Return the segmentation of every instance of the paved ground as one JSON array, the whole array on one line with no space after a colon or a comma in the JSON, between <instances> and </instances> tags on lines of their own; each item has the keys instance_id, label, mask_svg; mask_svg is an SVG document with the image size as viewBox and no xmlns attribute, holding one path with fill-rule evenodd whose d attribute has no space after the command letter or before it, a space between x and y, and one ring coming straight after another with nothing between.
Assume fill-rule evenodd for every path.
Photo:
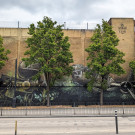
<instances>
[{"instance_id":1,"label":"paved ground","mask_svg":"<svg viewBox=\"0 0 135 135\"><path fill-rule=\"evenodd\" d=\"M15 120L16 121L17 120L18 125L17 131L17 135L115 135L115 121L114 117L65 117L48 118L50 117L46 118L0 118L0 135L14 135ZM119 134L124 135L135 135L135 117L119 117L118 120L119 130Z\"/></svg>"}]
</instances>

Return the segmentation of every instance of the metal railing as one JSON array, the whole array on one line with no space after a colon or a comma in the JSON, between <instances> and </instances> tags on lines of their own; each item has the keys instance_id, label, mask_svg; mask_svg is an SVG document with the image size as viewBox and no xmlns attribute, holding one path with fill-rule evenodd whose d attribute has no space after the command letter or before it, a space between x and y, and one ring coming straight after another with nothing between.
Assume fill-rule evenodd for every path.
<instances>
[{"instance_id":1,"label":"metal railing","mask_svg":"<svg viewBox=\"0 0 135 135\"><path fill-rule=\"evenodd\" d=\"M96 25L97 25L97 23L87 22L82 22L78 23L74 22L57 22L58 25L63 25L63 29L95 29ZM31 25L30 24L34 23L36 27L37 23L38 22L29 22L15 21L0 21L0 28L27 28Z\"/></svg>"},{"instance_id":2,"label":"metal railing","mask_svg":"<svg viewBox=\"0 0 135 135\"><path fill-rule=\"evenodd\" d=\"M104 106L98 105L82 106L74 107L69 105L67 106L62 106L58 105L60 106L52 106L48 107L44 106L19 106L15 108L14 108L7 106L0 107L0 116L3 117L16 117L14 116L23 117L38 117L55 116L112 116L114 115L114 111L117 110L118 112L118 116L131 116L129 115L135 116L135 105L102 105Z\"/></svg>"}]
</instances>

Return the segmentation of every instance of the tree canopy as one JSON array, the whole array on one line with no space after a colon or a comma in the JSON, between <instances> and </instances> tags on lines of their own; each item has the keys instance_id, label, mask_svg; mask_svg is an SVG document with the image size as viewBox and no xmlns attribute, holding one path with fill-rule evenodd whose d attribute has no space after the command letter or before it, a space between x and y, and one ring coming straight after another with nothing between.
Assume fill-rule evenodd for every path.
<instances>
[{"instance_id":1,"label":"tree canopy","mask_svg":"<svg viewBox=\"0 0 135 135\"><path fill-rule=\"evenodd\" d=\"M98 24L91 39L91 42L88 48L86 48L86 52L88 53L88 57L87 58L88 62L87 65L90 70L90 72L87 72L86 75L87 78L91 80L90 81L88 84L88 88L90 91L93 87L94 83L98 81L100 84L100 104L103 104L103 89L104 91L107 87L107 79L109 74L113 74L120 75L124 73L126 73L125 72L121 65L122 64L126 61L123 59L124 53L119 50L116 48L118 45L119 40L117 37L115 32L113 31L112 26L109 25L109 23L103 20L102 19L102 24L101 26ZM97 75L94 75L95 74Z\"/></svg>"},{"instance_id":2,"label":"tree canopy","mask_svg":"<svg viewBox=\"0 0 135 135\"><path fill-rule=\"evenodd\" d=\"M135 60L132 60L129 64L129 66L133 72L134 76L135 74Z\"/></svg>"},{"instance_id":3,"label":"tree canopy","mask_svg":"<svg viewBox=\"0 0 135 135\"><path fill-rule=\"evenodd\" d=\"M3 46L3 39L0 35L0 68L1 70L4 65L5 67L5 63L8 59L8 56L7 55L11 52L9 50L5 50L5 48Z\"/></svg>"},{"instance_id":4,"label":"tree canopy","mask_svg":"<svg viewBox=\"0 0 135 135\"><path fill-rule=\"evenodd\" d=\"M52 19L48 17L44 17L42 21L37 22L37 27L33 24L31 24L29 30L28 34L29 34L32 36L27 39L27 47L28 49L25 53L25 55L29 56L27 58L23 58L23 62L24 60L27 66L28 65L37 63L41 66L40 67L38 72L34 78L37 79L39 78L41 74L45 74L44 75L46 81L47 97L47 104L49 107L49 95L50 87L53 86L56 79L60 79L61 78L65 75L70 75L72 72L72 66L70 66L70 63L73 63L72 54L70 51L70 44L68 41L68 37L66 36L64 36L64 34L62 30L63 25L57 25L57 23L56 21L52 21Z\"/></svg>"}]
</instances>

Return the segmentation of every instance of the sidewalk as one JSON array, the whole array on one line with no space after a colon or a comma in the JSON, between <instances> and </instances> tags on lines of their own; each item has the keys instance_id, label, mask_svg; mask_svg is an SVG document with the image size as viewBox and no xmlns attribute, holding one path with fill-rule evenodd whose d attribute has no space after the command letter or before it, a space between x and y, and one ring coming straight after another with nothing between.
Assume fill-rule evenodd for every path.
<instances>
[{"instance_id":1,"label":"sidewalk","mask_svg":"<svg viewBox=\"0 0 135 135\"><path fill-rule=\"evenodd\" d=\"M13 135L14 133L15 121L17 121L17 135L116 135L116 133L115 118L113 117L60 117L58 118L1 118L0 127L0 135ZM135 117L119 117L118 120L118 130L120 135L135 135Z\"/></svg>"}]
</instances>

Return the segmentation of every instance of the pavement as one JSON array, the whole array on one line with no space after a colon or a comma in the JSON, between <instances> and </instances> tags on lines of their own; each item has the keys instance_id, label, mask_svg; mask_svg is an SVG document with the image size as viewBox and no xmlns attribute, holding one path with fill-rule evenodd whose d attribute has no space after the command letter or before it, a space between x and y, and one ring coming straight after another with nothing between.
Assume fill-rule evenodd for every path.
<instances>
[{"instance_id":1,"label":"pavement","mask_svg":"<svg viewBox=\"0 0 135 135\"><path fill-rule=\"evenodd\" d=\"M14 135L15 133L15 121L17 121L17 135L114 135L116 134L115 117L58 117L38 118L5 118L1 117L0 120L0 135ZM135 117L118 117L118 130L120 135L135 135Z\"/></svg>"}]
</instances>

